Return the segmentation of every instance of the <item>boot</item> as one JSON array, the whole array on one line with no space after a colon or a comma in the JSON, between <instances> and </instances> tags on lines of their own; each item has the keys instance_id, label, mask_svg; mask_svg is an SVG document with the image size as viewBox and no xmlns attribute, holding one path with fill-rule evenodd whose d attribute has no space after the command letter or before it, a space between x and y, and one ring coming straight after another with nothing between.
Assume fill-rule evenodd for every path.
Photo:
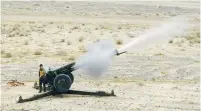
<instances>
[{"instance_id":1,"label":"boot","mask_svg":"<svg viewBox=\"0 0 201 111\"><path fill-rule=\"evenodd\" d=\"M44 88L44 92L46 92L46 87L44 86L43 90Z\"/></svg>"},{"instance_id":2,"label":"boot","mask_svg":"<svg viewBox=\"0 0 201 111\"><path fill-rule=\"evenodd\" d=\"M43 92L42 91L42 86L39 86L39 93Z\"/></svg>"}]
</instances>

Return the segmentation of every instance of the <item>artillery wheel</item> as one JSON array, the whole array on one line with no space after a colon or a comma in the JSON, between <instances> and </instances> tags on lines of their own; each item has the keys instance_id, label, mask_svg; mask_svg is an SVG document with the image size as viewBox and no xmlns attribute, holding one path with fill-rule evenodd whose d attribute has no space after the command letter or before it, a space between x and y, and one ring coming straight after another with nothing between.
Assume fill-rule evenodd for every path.
<instances>
[{"instance_id":1,"label":"artillery wheel","mask_svg":"<svg viewBox=\"0 0 201 111\"><path fill-rule=\"evenodd\" d=\"M65 74L59 74L59 76L58 74L54 80L54 85L55 89L59 92L63 92L61 93L66 92L70 89L72 82L71 78L67 75Z\"/></svg>"},{"instance_id":2,"label":"artillery wheel","mask_svg":"<svg viewBox=\"0 0 201 111\"><path fill-rule=\"evenodd\" d=\"M72 83L74 82L74 75L73 77L72 73L68 73L68 75L71 79Z\"/></svg>"}]
</instances>

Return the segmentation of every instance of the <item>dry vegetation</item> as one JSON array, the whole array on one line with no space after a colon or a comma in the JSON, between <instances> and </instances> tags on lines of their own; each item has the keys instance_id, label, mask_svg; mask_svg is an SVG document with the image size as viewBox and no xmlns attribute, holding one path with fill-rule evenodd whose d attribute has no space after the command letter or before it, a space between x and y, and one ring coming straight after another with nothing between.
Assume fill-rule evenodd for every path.
<instances>
[{"instance_id":1,"label":"dry vegetation","mask_svg":"<svg viewBox=\"0 0 201 111\"><path fill-rule=\"evenodd\" d=\"M34 54L35 55L41 55L42 53L42 52L38 50L39 51L35 51Z\"/></svg>"},{"instance_id":2,"label":"dry vegetation","mask_svg":"<svg viewBox=\"0 0 201 111\"><path fill-rule=\"evenodd\" d=\"M69 45L73 44L69 41L67 41L67 44Z\"/></svg>"},{"instance_id":3,"label":"dry vegetation","mask_svg":"<svg viewBox=\"0 0 201 111\"><path fill-rule=\"evenodd\" d=\"M83 42L84 38L82 35L81 37L79 37L78 41L81 42Z\"/></svg>"},{"instance_id":4,"label":"dry vegetation","mask_svg":"<svg viewBox=\"0 0 201 111\"><path fill-rule=\"evenodd\" d=\"M162 53L158 53L153 55L157 56L164 56L164 54Z\"/></svg>"},{"instance_id":5,"label":"dry vegetation","mask_svg":"<svg viewBox=\"0 0 201 111\"><path fill-rule=\"evenodd\" d=\"M116 44L119 45L123 44L123 41L119 39L117 41L116 39Z\"/></svg>"},{"instance_id":6,"label":"dry vegetation","mask_svg":"<svg viewBox=\"0 0 201 111\"><path fill-rule=\"evenodd\" d=\"M65 42L65 39L61 39L61 42Z\"/></svg>"},{"instance_id":7,"label":"dry vegetation","mask_svg":"<svg viewBox=\"0 0 201 111\"><path fill-rule=\"evenodd\" d=\"M170 4L162 3L160 7L160 2L143 2L137 1L138 4L126 2L120 3L112 2L108 3L94 2L41 2L37 1L23 2L4 2L2 4L2 15L3 17L1 26L1 68L2 82L16 80L25 82L24 86L10 88L9 86L2 84L2 111L6 111L53 110L57 111L64 110L70 110L77 111L82 110L86 111L91 110L95 111L100 110L135 111L176 110L180 111L187 110L194 110L198 111L200 108L199 96L200 90L199 86L200 72L200 33L198 24L200 23L199 14L199 7L194 9L194 6L199 6L199 2L184 2L179 4L173 4L172 0ZM97 80L90 79L85 72L73 71L76 80L73 84L73 88L85 91L106 91L115 90L116 97L104 97L76 96L68 95L68 97L60 98L51 97L44 98L38 101L33 101L27 104L16 104L16 101L21 93L27 97L35 94L39 92L32 88L33 83L29 82L38 80L38 64L43 63L49 65L54 68L76 60L80 56L87 51L84 46L96 42L107 39L115 42L117 48L121 47L132 39L136 37L146 29L161 22L166 19L177 15L186 15L191 17L190 23L196 24L195 29L191 30L189 35L184 37L180 37L170 40L168 44L163 44L142 52L130 52L114 58L108 72L105 72L101 79ZM47 104L52 106L47 108ZM186 8L185 4L188 4Z\"/></svg>"},{"instance_id":8,"label":"dry vegetation","mask_svg":"<svg viewBox=\"0 0 201 111\"><path fill-rule=\"evenodd\" d=\"M88 44L93 42L97 42L103 39L108 39L104 37L110 37L109 39L113 39L115 43L119 46L123 44L123 40L120 38L123 31L127 37L127 39L132 39L136 36L139 31L132 31L135 30L143 30L146 28L143 26L123 24L125 25L112 25L106 24L102 25L96 24L98 25L92 25L85 23L76 24L69 22L62 23L52 22L23 22L13 23L7 22L9 23L3 23L2 26L2 36L10 38L11 39L7 39L6 43L11 43L11 44L19 46L18 44L20 44L24 45L23 49L27 50L31 47L35 47L35 45L39 46L38 49L44 48L49 49L43 51L43 54L48 55L50 55L48 57L54 56L55 55L47 51L52 49L50 48L56 48L56 55L61 56L65 56L66 54L59 50L67 50L72 52L73 55L77 51L73 49L77 48L80 52L84 53L86 52L85 48L82 44ZM189 42L191 44L196 44L200 43L200 31L199 31L195 29L191 31L189 35L182 38L179 38L173 39L168 42L171 44L177 44L178 46L182 46L182 44L185 44ZM14 58L14 60L17 60L16 57L20 57L22 56L18 53L14 52L15 56L14 57L10 54L1 53L4 55L4 58ZM95 37L93 36L97 34L99 34L98 39L97 38L92 40L93 41L88 41L91 39L85 39L88 37ZM42 51L35 51L33 55L42 55ZM5 44L5 41L1 41L2 46L6 45ZM23 55L28 57L29 52ZM8 47L8 52L11 51ZM163 55L161 54L154 54L157 55ZM52 40L52 43L48 42ZM95 27L94 29L90 27ZM65 31L63 30L65 27ZM181 50L184 51L186 50Z\"/></svg>"},{"instance_id":9,"label":"dry vegetation","mask_svg":"<svg viewBox=\"0 0 201 111\"><path fill-rule=\"evenodd\" d=\"M75 57L72 55L68 57L68 60L72 61L75 60Z\"/></svg>"},{"instance_id":10,"label":"dry vegetation","mask_svg":"<svg viewBox=\"0 0 201 111\"><path fill-rule=\"evenodd\" d=\"M58 50L56 55L61 56L66 56L67 54L67 52L63 50L59 50L59 52Z\"/></svg>"},{"instance_id":11,"label":"dry vegetation","mask_svg":"<svg viewBox=\"0 0 201 111\"><path fill-rule=\"evenodd\" d=\"M187 40L191 42L189 43L200 43L200 31L196 30L192 32L191 33L191 34L186 37Z\"/></svg>"},{"instance_id":12,"label":"dry vegetation","mask_svg":"<svg viewBox=\"0 0 201 111\"><path fill-rule=\"evenodd\" d=\"M10 53L6 53L2 56L6 58L11 58L12 56L12 54Z\"/></svg>"}]
</instances>

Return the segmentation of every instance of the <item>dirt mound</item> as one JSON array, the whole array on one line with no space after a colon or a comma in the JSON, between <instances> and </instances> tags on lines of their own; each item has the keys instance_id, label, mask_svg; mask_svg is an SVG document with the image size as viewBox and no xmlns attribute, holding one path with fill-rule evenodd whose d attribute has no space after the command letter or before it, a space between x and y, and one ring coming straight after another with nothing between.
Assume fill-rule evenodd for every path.
<instances>
[{"instance_id":1,"label":"dirt mound","mask_svg":"<svg viewBox=\"0 0 201 111\"><path fill-rule=\"evenodd\" d=\"M12 80L8 82L7 81L7 85L8 85L12 87L20 86L24 86L24 83L20 82L19 82L16 80Z\"/></svg>"}]
</instances>

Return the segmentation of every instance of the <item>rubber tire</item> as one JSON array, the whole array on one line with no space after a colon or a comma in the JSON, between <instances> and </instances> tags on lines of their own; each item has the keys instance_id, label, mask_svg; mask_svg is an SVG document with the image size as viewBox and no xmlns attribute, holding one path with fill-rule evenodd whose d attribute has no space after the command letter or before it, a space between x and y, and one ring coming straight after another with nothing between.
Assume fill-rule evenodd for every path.
<instances>
[{"instance_id":1,"label":"rubber tire","mask_svg":"<svg viewBox=\"0 0 201 111\"><path fill-rule=\"evenodd\" d=\"M70 74L66 74L71 78L72 84L74 81L74 75L73 77L72 73L68 73Z\"/></svg>"},{"instance_id":2,"label":"rubber tire","mask_svg":"<svg viewBox=\"0 0 201 111\"><path fill-rule=\"evenodd\" d=\"M56 76L54 80L54 86L57 91L62 93L66 92L70 89L72 82L71 78L67 75L65 74L60 74ZM65 86L66 87L62 87L61 84L59 85L60 82L64 82Z\"/></svg>"}]
</instances>

